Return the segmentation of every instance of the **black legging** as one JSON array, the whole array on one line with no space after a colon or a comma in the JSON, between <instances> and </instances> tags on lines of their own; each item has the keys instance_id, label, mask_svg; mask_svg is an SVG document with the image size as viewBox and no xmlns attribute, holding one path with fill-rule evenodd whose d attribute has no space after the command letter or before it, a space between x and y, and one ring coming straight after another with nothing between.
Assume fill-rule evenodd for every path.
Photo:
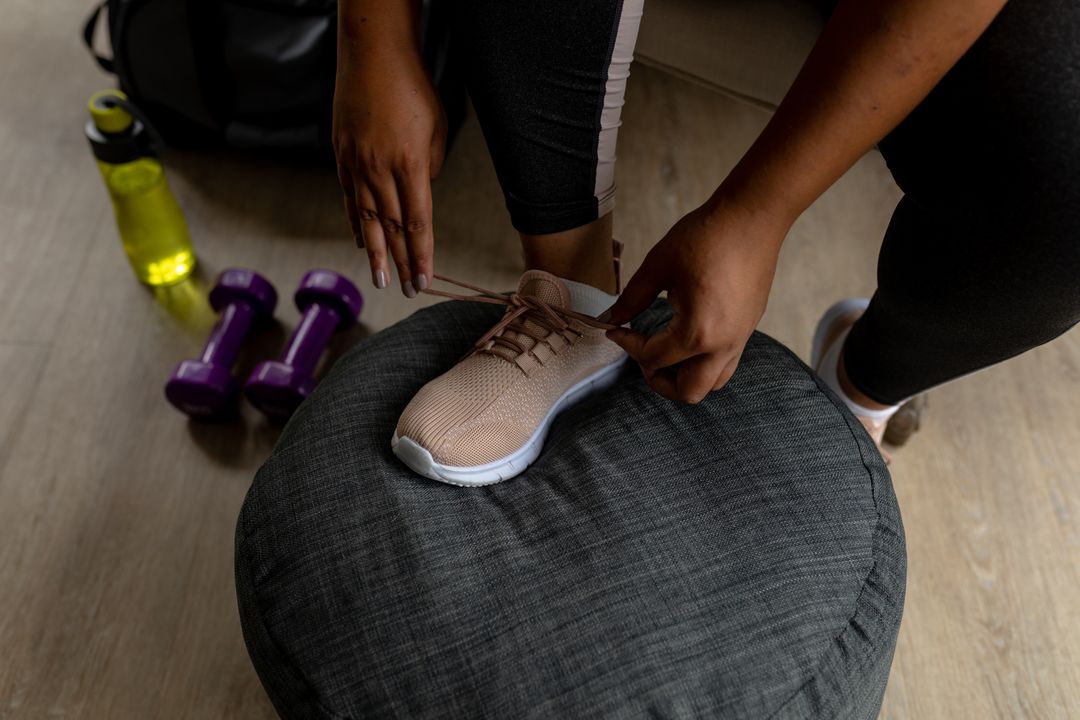
<instances>
[{"instance_id":1,"label":"black legging","mask_svg":"<svg viewBox=\"0 0 1080 720\"><path fill-rule=\"evenodd\" d=\"M873 399L889 404L1052 340L1080 321L1080 4L1068 0L1013 0L934 90L878 147L904 194L887 231L878 262L878 288L867 311L850 332L844 364L854 384ZM609 65L617 36L625 42L629 19L641 5L630 0L547 0L541 3L459 0L470 91L516 229L529 234L551 233L587 224L609 210L613 186L599 180L608 154L613 162L613 133L601 119L602 106L613 99Z\"/></svg>"},{"instance_id":2,"label":"black legging","mask_svg":"<svg viewBox=\"0 0 1080 720\"><path fill-rule=\"evenodd\" d=\"M845 351L845 366L853 383L870 397L887 404L1018 354L1059 336L1080 321L1080 4L1070 0L1012 0L984 34L930 94L878 147L904 194L893 215L878 257L878 288L867 311L852 330Z\"/></svg>"}]
</instances>

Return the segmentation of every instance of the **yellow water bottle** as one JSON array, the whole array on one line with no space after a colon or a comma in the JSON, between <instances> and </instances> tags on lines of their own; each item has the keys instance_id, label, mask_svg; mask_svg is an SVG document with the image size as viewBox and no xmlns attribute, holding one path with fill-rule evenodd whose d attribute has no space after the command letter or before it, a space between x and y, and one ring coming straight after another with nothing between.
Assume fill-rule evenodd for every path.
<instances>
[{"instance_id":1,"label":"yellow water bottle","mask_svg":"<svg viewBox=\"0 0 1080 720\"><path fill-rule=\"evenodd\" d=\"M139 280L151 286L169 285L185 279L194 270L195 258L185 219L167 183L163 167L154 150L148 125L122 92L115 89L94 93L89 102L90 118L85 130L113 204L120 237L130 264Z\"/></svg>"}]
</instances>

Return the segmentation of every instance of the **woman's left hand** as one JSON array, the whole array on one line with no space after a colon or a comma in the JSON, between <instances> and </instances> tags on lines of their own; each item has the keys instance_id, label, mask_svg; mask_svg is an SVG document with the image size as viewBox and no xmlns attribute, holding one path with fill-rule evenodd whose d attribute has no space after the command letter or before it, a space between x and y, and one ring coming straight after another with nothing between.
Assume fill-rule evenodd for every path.
<instances>
[{"instance_id":1,"label":"woman's left hand","mask_svg":"<svg viewBox=\"0 0 1080 720\"><path fill-rule=\"evenodd\" d=\"M664 329L650 336L623 327L607 331L609 338L620 345L640 366L649 387L666 398L689 403L699 403L712 390L722 387L735 371L745 345L765 311L780 247L791 223L751 209L720 194L701 207L682 218L649 253L613 307L599 319L622 325L646 309L661 291L666 291L675 316Z\"/></svg>"}]
</instances>

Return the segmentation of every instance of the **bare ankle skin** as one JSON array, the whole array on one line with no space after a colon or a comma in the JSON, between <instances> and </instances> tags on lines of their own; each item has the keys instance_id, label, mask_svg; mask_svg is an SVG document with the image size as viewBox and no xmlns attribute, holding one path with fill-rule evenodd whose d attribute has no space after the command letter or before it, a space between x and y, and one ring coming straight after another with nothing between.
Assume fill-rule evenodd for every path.
<instances>
[{"instance_id":1,"label":"bare ankle skin","mask_svg":"<svg viewBox=\"0 0 1080 720\"><path fill-rule=\"evenodd\" d=\"M575 229L547 235L521 235L526 268L543 270L559 277L587 284L612 294L616 290L612 251L613 213L609 213L595 221Z\"/></svg>"}]
</instances>

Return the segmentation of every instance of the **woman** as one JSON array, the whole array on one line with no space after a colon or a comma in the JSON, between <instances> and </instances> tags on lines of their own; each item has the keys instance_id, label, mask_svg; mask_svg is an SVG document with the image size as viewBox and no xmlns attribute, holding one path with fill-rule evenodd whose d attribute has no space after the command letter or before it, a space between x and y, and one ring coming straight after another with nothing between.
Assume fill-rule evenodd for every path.
<instances>
[{"instance_id":1,"label":"woman","mask_svg":"<svg viewBox=\"0 0 1080 720\"><path fill-rule=\"evenodd\" d=\"M513 309L470 356L422 390L404 412L393 442L398 455L421 474L460 484L480 484L513 476L536 456L549 417L585 387L604 386L623 357L602 334L638 362L650 387L667 398L695 404L728 381L766 305L781 243L799 215L869 149L877 144L904 193L883 240L874 299L840 303L825 314L815 339L815 366L880 443L886 422L904 401L933 386L1021 353L1063 333L1080 319L1080 192L1073 183L1080 154L1080 5L1061 0L840 0L794 85L761 135L706 203L681 219L653 249L618 298L611 237L615 137L643 0L548 0L542 3L460 0L457 41L465 48L469 90L531 272L522 277ZM367 248L376 287L388 285L392 259L405 295L428 288L434 275L430 181L442 162L446 123L417 51L418 4L404 0L341 0L334 133L345 204L358 240ZM670 325L650 338L623 326L665 289L676 313Z\"/></svg>"}]
</instances>

